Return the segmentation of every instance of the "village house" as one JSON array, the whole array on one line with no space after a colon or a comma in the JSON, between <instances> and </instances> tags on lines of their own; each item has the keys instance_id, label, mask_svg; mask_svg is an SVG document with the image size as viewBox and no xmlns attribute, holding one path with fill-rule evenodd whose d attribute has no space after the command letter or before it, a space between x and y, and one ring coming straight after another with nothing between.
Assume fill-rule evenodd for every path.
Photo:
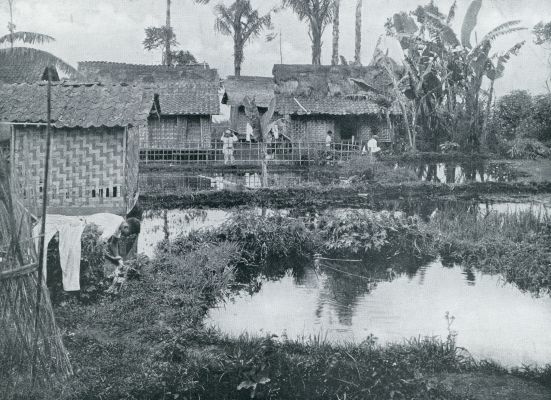
<instances>
[{"instance_id":1,"label":"village house","mask_svg":"<svg viewBox=\"0 0 551 400\"><path fill-rule=\"evenodd\" d=\"M150 118L147 130L140 132L140 149L176 149L190 146L208 150L211 146L212 116L220 113L219 90L220 83L217 71L206 64L198 64L179 66L145 65L105 62L87 61L78 63L78 70L86 79L99 82L126 83L140 85L146 90L152 89L158 96L161 110L160 118Z\"/></svg>"},{"instance_id":2,"label":"village house","mask_svg":"<svg viewBox=\"0 0 551 400\"><path fill-rule=\"evenodd\" d=\"M310 65L275 65L273 70L276 100L276 112L288 120L287 134L293 142L312 143L323 143L328 130L334 132L334 142L366 142L371 136L377 134L379 142L392 142L395 121L400 111L396 105L383 100L381 95L389 91L391 82L387 79L384 71L377 67L367 66L350 66L346 65L332 66ZM354 81L362 83L373 90L366 91Z\"/></svg>"},{"instance_id":3,"label":"village house","mask_svg":"<svg viewBox=\"0 0 551 400\"><path fill-rule=\"evenodd\" d=\"M159 105L152 92L144 92L143 88L122 84L76 84L60 82L52 84L51 95L51 146L49 184L49 213L68 215L80 215L104 212L124 214L132 208L138 197L138 166L139 156L138 141L140 132L147 129L148 118L158 113ZM10 127L10 162L13 176L20 186L24 200L28 208L35 210L42 193L45 162L47 110L47 83L0 85L0 124Z\"/></svg>"},{"instance_id":4,"label":"village house","mask_svg":"<svg viewBox=\"0 0 551 400\"><path fill-rule=\"evenodd\" d=\"M12 59L7 59L6 55L0 55L0 84L27 83L35 83L41 81L47 80L46 69L46 64L24 57L20 57L15 61ZM11 135L9 126L5 125L0 125L0 159L5 158L9 158L10 139ZM50 79L53 81L59 81L59 75L56 67L50 67Z\"/></svg>"},{"instance_id":5,"label":"village house","mask_svg":"<svg viewBox=\"0 0 551 400\"><path fill-rule=\"evenodd\" d=\"M260 114L264 114L267 110L271 101L274 97L274 81L272 77L246 76L237 77L233 76L229 76L223 82L224 93L222 99L222 104L230 106L230 125L231 129L238 133L239 138L245 138L248 121L243 104L243 100L247 97L252 100L253 99L259 110Z\"/></svg>"}]
</instances>

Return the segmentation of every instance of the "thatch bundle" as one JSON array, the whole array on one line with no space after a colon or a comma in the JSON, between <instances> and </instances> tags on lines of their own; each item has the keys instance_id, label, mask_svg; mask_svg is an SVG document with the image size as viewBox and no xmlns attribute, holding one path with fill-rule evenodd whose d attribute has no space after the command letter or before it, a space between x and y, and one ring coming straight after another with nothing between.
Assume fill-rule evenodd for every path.
<instances>
[{"instance_id":1,"label":"thatch bundle","mask_svg":"<svg viewBox=\"0 0 551 400\"><path fill-rule=\"evenodd\" d=\"M69 360L56 325L48 292L44 283L41 287L40 303L37 309L38 281L38 272L37 257L32 236L30 213L18 200L16 187L10 178L8 163L0 157L0 367L0 393L8 399L16 395L23 398L32 390L40 390L46 386L57 384L72 372Z\"/></svg>"}]
</instances>

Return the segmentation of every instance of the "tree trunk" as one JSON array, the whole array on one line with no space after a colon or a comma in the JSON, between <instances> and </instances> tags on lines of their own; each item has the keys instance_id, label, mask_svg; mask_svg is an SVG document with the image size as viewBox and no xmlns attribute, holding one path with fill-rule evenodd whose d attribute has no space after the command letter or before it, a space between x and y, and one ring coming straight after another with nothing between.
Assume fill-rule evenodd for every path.
<instances>
[{"instance_id":1,"label":"tree trunk","mask_svg":"<svg viewBox=\"0 0 551 400\"><path fill-rule=\"evenodd\" d=\"M488 100L486 113L482 129L482 141L481 145L484 150L487 150L488 128L489 122L491 115L492 110L492 106L494 87L494 80L491 80L491 82L489 92L489 96Z\"/></svg>"},{"instance_id":2,"label":"tree trunk","mask_svg":"<svg viewBox=\"0 0 551 400\"><path fill-rule=\"evenodd\" d=\"M340 1L341 0L334 0L334 14L333 18L332 47L332 65L339 65L339 37L340 33L339 28Z\"/></svg>"},{"instance_id":3,"label":"tree trunk","mask_svg":"<svg viewBox=\"0 0 551 400\"><path fill-rule=\"evenodd\" d=\"M268 181L267 160L267 155L268 157L266 142L262 140L261 145L261 154L262 158L261 163L261 186L264 188L268 187Z\"/></svg>"},{"instance_id":4,"label":"tree trunk","mask_svg":"<svg viewBox=\"0 0 551 400\"><path fill-rule=\"evenodd\" d=\"M355 64L361 65L361 40L362 18L362 10L363 0L357 0L356 12L355 35Z\"/></svg>"},{"instance_id":5,"label":"tree trunk","mask_svg":"<svg viewBox=\"0 0 551 400\"><path fill-rule=\"evenodd\" d=\"M234 74L237 78L241 76L241 67L243 60L243 46L238 43L234 43Z\"/></svg>"},{"instance_id":6,"label":"tree trunk","mask_svg":"<svg viewBox=\"0 0 551 400\"><path fill-rule=\"evenodd\" d=\"M15 29L15 25L13 23L13 0L8 0L10 16L9 30L10 32L10 49L13 50L14 41L13 38L13 34Z\"/></svg>"},{"instance_id":7,"label":"tree trunk","mask_svg":"<svg viewBox=\"0 0 551 400\"><path fill-rule=\"evenodd\" d=\"M171 31L171 16L170 12L171 4L171 0L167 0L166 16L166 20L167 36L165 46L165 51L164 64L167 65L171 65L171 48L170 43L172 38Z\"/></svg>"},{"instance_id":8,"label":"tree trunk","mask_svg":"<svg viewBox=\"0 0 551 400\"><path fill-rule=\"evenodd\" d=\"M311 24L312 52L312 65L321 65L321 56L322 38L322 34L321 27L317 23L313 22Z\"/></svg>"}]
</instances>

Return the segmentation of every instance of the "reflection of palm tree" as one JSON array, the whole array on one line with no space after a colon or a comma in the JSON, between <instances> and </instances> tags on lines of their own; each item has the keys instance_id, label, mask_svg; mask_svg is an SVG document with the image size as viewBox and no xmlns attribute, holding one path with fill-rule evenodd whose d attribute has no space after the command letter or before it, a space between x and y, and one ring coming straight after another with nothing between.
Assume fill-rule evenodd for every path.
<instances>
[{"instance_id":1,"label":"reflection of palm tree","mask_svg":"<svg viewBox=\"0 0 551 400\"><path fill-rule=\"evenodd\" d=\"M320 317L324 305L328 304L334 307L340 323L347 326L351 325L357 303L359 298L368 294L375 290L379 282L389 282L403 275L414 277L417 273L421 264L418 261L404 258L391 260L381 260L377 262L370 260L370 264L343 262L333 262L323 261L321 269L326 277L322 287L316 315Z\"/></svg>"}]
</instances>

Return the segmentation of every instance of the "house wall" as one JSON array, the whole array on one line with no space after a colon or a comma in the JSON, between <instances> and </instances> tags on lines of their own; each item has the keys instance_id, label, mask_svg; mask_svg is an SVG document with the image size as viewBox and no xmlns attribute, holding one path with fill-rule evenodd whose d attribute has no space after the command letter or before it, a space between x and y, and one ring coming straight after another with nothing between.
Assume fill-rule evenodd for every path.
<instances>
[{"instance_id":1,"label":"house wall","mask_svg":"<svg viewBox=\"0 0 551 400\"><path fill-rule=\"evenodd\" d=\"M246 133L246 128L248 121L248 119L246 115L245 110L243 106L237 107L232 105L230 116L231 120L230 123L231 127L244 137L245 137ZM260 115L263 115L267 110L266 108L259 108ZM272 120L278 119L280 117L275 113Z\"/></svg>"},{"instance_id":2,"label":"house wall","mask_svg":"<svg viewBox=\"0 0 551 400\"><path fill-rule=\"evenodd\" d=\"M174 148L186 146L193 142L193 146L200 142L201 148L206 148L210 147L212 122L210 116L161 116L161 118L150 118L148 125L148 132L141 135L140 139L140 148Z\"/></svg>"},{"instance_id":3,"label":"house wall","mask_svg":"<svg viewBox=\"0 0 551 400\"><path fill-rule=\"evenodd\" d=\"M126 213L126 183L125 174L130 173L137 176L137 170L133 162L125 162L125 152L130 159L134 157L136 142L135 137L125 141L125 128L119 128L53 129L51 137L51 148L49 182L48 192L49 212L67 215L78 215L102 212L111 212L121 214ZM14 171L15 177L19 180L27 207L38 213L42 195L46 142L45 127L30 126L26 127L15 126ZM125 151L125 144L132 148L131 155Z\"/></svg>"},{"instance_id":4,"label":"house wall","mask_svg":"<svg viewBox=\"0 0 551 400\"><path fill-rule=\"evenodd\" d=\"M334 140L336 141L340 140L339 132L336 132L335 127L335 122L333 118L320 116L291 116L289 126L289 131L292 142L303 143L325 142L327 131L331 130L335 133Z\"/></svg>"},{"instance_id":5,"label":"house wall","mask_svg":"<svg viewBox=\"0 0 551 400\"><path fill-rule=\"evenodd\" d=\"M377 134L379 138L379 142L390 142L392 139L392 130L389 126L388 121L384 116L380 118L376 116L347 116L348 120L352 117L354 127L352 132L349 130L345 133L344 117L336 116L296 116L290 116L290 121L289 128L291 140L295 142L305 143L324 142L326 137L327 131L331 130L334 134L334 141L337 142L349 140L350 134L352 133L356 141L368 141L372 134Z\"/></svg>"},{"instance_id":6,"label":"house wall","mask_svg":"<svg viewBox=\"0 0 551 400\"><path fill-rule=\"evenodd\" d=\"M147 132L147 126L140 126L136 127L130 127L127 129L126 152L126 171L125 175L126 181L126 213L130 212L135 205L137 201L139 193L139 188L138 184L139 180L139 139L141 135L141 132Z\"/></svg>"}]
</instances>

